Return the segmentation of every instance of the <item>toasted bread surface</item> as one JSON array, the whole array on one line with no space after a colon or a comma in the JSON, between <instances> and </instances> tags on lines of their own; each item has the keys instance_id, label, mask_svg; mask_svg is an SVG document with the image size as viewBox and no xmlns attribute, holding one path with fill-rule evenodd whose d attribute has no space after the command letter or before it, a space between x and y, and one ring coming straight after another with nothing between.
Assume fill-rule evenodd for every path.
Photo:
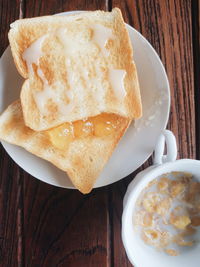
<instances>
[{"instance_id":1,"label":"toasted bread surface","mask_svg":"<svg viewBox=\"0 0 200 267\"><path fill-rule=\"evenodd\" d=\"M130 119L118 116L118 123L116 128L112 135L108 135L96 136L92 135L75 138L69 142L67 148L63 143L63 148L60 149L54 145L49 137L49 133L54 130L39 132L34 131L25 125L24 123L21 105L20 101L16 101L7 108L0 117L0 139L22 147L33 154L50 162L67 173L75 187L83 193L87 193L91 191L96 180L112 153L114 149L130 124Z\"/></svg>"},{"instance_id":2,"label":"toasted bread surface","mask_svg":"<svg viewBox=\"0 0 200 267\"><path fill-rule=\"evenodd\" d=\"M111 12L98 11L92 12L84 12L76 15L68 16L49 16L19 20L11 24L11 29L9 33L9 39L14 60L19 72L26 80L23 85L20 96L24 119L26 125L36 131L46 130L66 122L74 121L97 115L103 112L110 113L114 113L131 119L140 117L142 113L141 101L136 68L133 59L133 53L130 41L120 10L116 8Z\"/></svg>"}]
</instances>

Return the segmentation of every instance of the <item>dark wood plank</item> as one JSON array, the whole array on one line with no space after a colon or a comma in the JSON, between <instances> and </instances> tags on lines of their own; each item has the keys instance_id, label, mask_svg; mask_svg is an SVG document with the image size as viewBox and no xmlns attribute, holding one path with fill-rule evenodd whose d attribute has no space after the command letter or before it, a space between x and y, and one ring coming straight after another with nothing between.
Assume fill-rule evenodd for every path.
<instances>
[{"instance_id":1,"label":"dark wood plank","mask_svg":"<svg viewBox=\"0 0 200 267\"><path fill-rule=\"evenodd\" d=\"M94 190L91 194L85 196L76 191L57 188L43 183L24 173L24 224L25 262L25 266L82 266L109 266L110 258L109 236L108 231L110 226L107 208L108 204L107 189ZM106 9L105 1L32 1L28 0L25 6L25 16L28 17L58 13L63 11L87 9Z\"/></svg>"},{"instance_id":2,"label":"dark wood plank","mask_svg":"<svg viewBox=\"0 0 200 267\"><path fill-rule=\"evenodd\" d=\"M21 176L19 167L12 161L1 146L0 149L0 158L1 156L0 165L1 172L0 175L0 266L22 266L23 262L23 241L22 236L23 226L22 222L23 210L22 198L23 194L23 181Z\"/></svg>"},{"instance_id":3,"label":"dark wood plank","mask_svg":"<svg viewBox=\"0 0 200 267\"><path fill-rule=\"evenodd\" d=\"M153 46L161 58L167 71L171 89L171 108L170 119L167 127L173 131L177 139L179 150L179 158L196 158L195 135L195 120L193 76L192 45L191 2L182 0L177 1L169 0L160 1L156 0L151 0L147 1L143 0L138 1L128 0L124 1L112 0L112 6L121 8L125 21L142 33L149 41ZM127 184L134 178L135 173L126 179L114 185L110 190L112 205L112 219L113 229L112 238L113 262L114 266L131 266L122 247L121 230L122 201L126 190ZM143 168L147 167L149 163L146 163Z\"/></svg>"},{"instance_id":4,"label":"dark wood plank","mask_svg":"<svg viewBox=\"0 0 200 267\"><path fill-rule=\"evenodd\" d=\"M195 100L196 106L195 104L196 116L196 143L197 155L197 159L200 159L200 107L199 103L200 95L200 0L196 0L192 1L192 13L193 43L193 47L194 67L194 76L195 96Z\"/></svg>"},{"instance_id":5,"label":"dark wood plank","mask_svg":"<svg viewBox=\"0 0 200 267\"><path fill-rule=\"evenodd\" d=\"M28 17L32 17L46 15L50 15L62 12L77 10L93 10L100 9L105 10L106 8L106 1L100 0L101 1L95 0L90 1L86 0L80 0L72 1L60 0L56 1L48 0L44 1L40 0L41 1L33 0L27 0L25 6L25 16Z\"/></svg>"},{"instance_id":6,"label":"dark wood plank","mask_svg":"<svg viewBox=\"0 0 200 267\"><path fill-rule=\"evenodd\" d=\"M26 181L25 183L24 210L25 253L26 257L25 262L25 266L107 266L109 258L107 248L107 216L106 209L107 205L106 190L95 190L90 194L84 196L77 191L62 189L50 186L46 184L37 181L30 177L25 177Z\"/></svg>"},{"instance_id":7,"label":"dark wood plank","mask_svg":"<svg viewBox=\"0 0 200 267\"><path fill-rule=\"evenodd\" d=\"M0 144L0 209L0 266L23 266L23 251L22 228L23 228L22 221L23 206L22 203L23 182L20 173L20 169L12 160L7 154ZM0 33L0 54L1 56L8 44L8 39L7 34L9 29L10 23L19 18L20 16L20 1L15 0L11 1L0 0L0 18L1 22Z\"/></svg>"},{"instance_id":8,"label":"dark wood plank","mask_svg":"<svg viewBox=\"0 0 200 267\"><path fill-rule=\"evenodd\" d=\"M8 1L0 0L0 26L1 24L0 31L0 57L8 45L8 39L7 34L11 23L15 20L19 18L20 14L20 1L18 0Z\"/></svg>"},{"instance_id":9,"label":"dark wood plank","mask_svg":"<svg viewBox=\"0 0 200 267\"><path fill-rule=\"evenodd\" d=\"M178 0L180 1L168 0L160 1L156 0L144 1L123 1L113 0L113 6L121 7L126 21L142 33L153 46L159 55L166 69L170 83L171 93L171 113L168 128L172 130L176 136L179 149L179 157L184 158L196 158L195 135L195 120L194 97L193 61L192 40L191 6L191 1Z\"/></svg>"}]
</instances>

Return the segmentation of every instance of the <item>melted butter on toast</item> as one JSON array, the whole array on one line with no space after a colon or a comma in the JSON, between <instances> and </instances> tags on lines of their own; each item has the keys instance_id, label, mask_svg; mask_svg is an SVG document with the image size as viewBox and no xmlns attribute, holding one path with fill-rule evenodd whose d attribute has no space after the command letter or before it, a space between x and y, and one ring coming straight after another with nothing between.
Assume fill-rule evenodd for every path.
<instances>
[{"instance_id":1,"label":"melted butter on toast","mask_svg":"<svg viewBox=\"0 0 200 267\"><path fill-rule=\"evenodd\" d=\"M45 116L52 112L48 105L49 101L53 103L59 114L64 115L72 111L74 107L73 103L73 93L68 89L72 88L77 77L72 69L70 55L77 54L82 46L73 39L74 37L69 34L66 27L60 27L56 30L44 35L37 39L23 52L22 57L26 62L29 73L33 73L33 63L38 67L36 73L42 83L42 90L33 91L33 96L36 105L40 113ZM54 83L50 85L40 65L40 58L45 55L42 49L45 40L49 35L57 36L63 47L63 53L65 56L65 62L68 85L63 84L59 81L54 82ZM115 39L111 28L105 27L100 24L95 24L89 28L92 32L92 37L88 40L94 43L98 46L103 57L108 57L109 52L106 46L107 42ZM126 91L124 85L124 79L127 71L123 69L113 69L109 67L107 70L108 82L110 83L110 87L116 98L120 100L126 96ZM90 85L92 87L98 88L99 78L103 75L97 63L94 67L96 74L94 77L88 77L87 72L84 68L77 67L76 69L79 69L79 73L81 73L78 84L75 85L79 87L79 91L78 97L81 98L79 102L84 102L84 87L85 83ZM104 90L95 90L95 98L100 100L97 102L101 102L104 97L105 99ZM84 84L82 84L82 77L84 77ZM61 90L63 94L60 94ZM83 115L84 111L81 112Z\"/></svg>"},{"instance_id":2,"label":"melted butter on toast","mask_svg":"<svg viewBox=\"0 0 200 267\"><path fill-rule=\"evenodd\" d=\"M109 39L114 39L114 35L112 33L112 29L105 27L100 24L96 24L92 26L93 34L93 39L95 43L99 46L100 50L104 55L104 56L108 56L109 54L105 46L106 46L107 43Z\"/></svg>"}]
</instances>

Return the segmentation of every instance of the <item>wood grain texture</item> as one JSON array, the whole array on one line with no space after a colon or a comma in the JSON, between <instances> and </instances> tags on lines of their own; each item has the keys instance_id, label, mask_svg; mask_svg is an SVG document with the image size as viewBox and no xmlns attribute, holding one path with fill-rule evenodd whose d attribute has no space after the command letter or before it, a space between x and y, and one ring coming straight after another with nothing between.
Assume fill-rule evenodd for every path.
<instances>
[{"instance_id":1,"label":"wood grain texture","mask_svg":"<svg viewBox=\"0 0 200 267\"><path fill-rule=\"evenodd\" d=\"M84 196L77 191L62 189L50 186L27 177L28 178L25 184L24 207L25 256L25 266L107 266L109 258L107 248L107 199L105 196L105 190L94 190L91 194Z\"/></svg>"},{"instance_id":2,"label":"wood grain texture","mask_svg":"<svg viewBox=\"0 0 200 267\"><path fill-rule=\"evenodd\" d=\"M1 39L0 48L0 57L8 45L8 41L7 34L9 29L10 23L19 18L20 10L20 2L19 0L15 0L11 1L0 0L0 26L1 24L0 31L0 41Z\"/></svg>"},{"instance_id":3,"label":"wood grain texture","mask_svg":"<svg viewBox=\"0 0 200 267\"><path fill-rule=\"evenodd\" d=\"M0 151L0 267L23 266L32 267L45 266L49 267L60 266L82 267L86 266L99 267L114 266L118 267L131 266L127 258L121 239L121 221L123 198L128 185L137 172L151 164L151 159L147 162L137 171L122 181L101 189L94 190L91 194L85 196L76 191L57 188L38 181L19 168L9 157L1 146ZM5 0L0 0L0 15L1 19L0 40L0 53L2 54L8 43L7 34L10 23L18 18L39 16L74 10L92 10L99 9L110 10L116 6L120 7L126 22L141 32L151 43L161 58L168 74L171 89L172 101L170 118L168 126L176 135L179 148L179 157L195 158L197 145L197 155L200 159L200 106L198 101L200 96L199 76L199 1L171 0L122 0L72 0Z\"/></svg>"},{"instance_id":4,"label":"wood grain texture","mask_svg":"<svg viewBox=\"0 0 200 267\"><path fill-rule=\"evenodd\" d=\"M23 258L23 243L22 236L23 226L22 222L23 210L22 200L23 190L23 181L20 172L19 168L8 156L1 145L0 152L0 158L1 156L0 165L1 174L0 177L0 266L22 266Z\"/></svg>"},{"instance_id":5,"label":"wood grain texture","mask_svg":"<svg viewBox=\"0 0 200 267\"><path fill-rule=\"evenodd\" d=\"M112 7L118 6L122 11L125 21L139 31L150 42L157 52L161 59L166 69L168 75L171 91L171 111L168 126L174 133L177 139L180 158L196 158L195 121L193 72L192 47L192 37L191 10L190 1L178 0L180 1L164 0L165 1L153 0L146 1L144 0L128 0L126 1L112 0ZM126 185L134 178L135 174L129 175L129 177L113 186L111 189L113 207L112 211L113 225L113 264L118 267L123 266L131 266L123 250L121 250L122 244L120 233L121 227L122 202L126 189ZM148 167L147 162L141 169Z\"/></svg>"},{"instance_id":6,"label":"wood grain texture","mask_svg":"<svg viewBox=\"0 0 200 267\"><path fill-rule=\"evenodd\" d=\"M194 95L193 62L192 37L191 8L191 1L177 0L166 0L162 1L156 0L122 1L113 0L113 5L121 8L127 22L141 32L154 47L161 59L166 69L169 80L171 91L171 110L168 128L173 131L177 139L179 151L179 157L184 158L196 158L195 135L195 118Z\"/></svg>"},{"instance_id":7,"label":"wood grain texture","mask_svg":"<svg viewBox=\"0 0 200 267\"><path fill-rule=\"evenodd\" d=\"M99 0L101 1L95 0L91 0L93 1L87 0L66 1L60 0L56 1L50 0L52 1L47 1L27 0L24 5L25 7L25 17L32 17L46 15L52 15L58 13L69 11L78 10L93 10L100 9L105 10L106 8L106 0L105 1Z\"/></svg>"},{"instance_id":8,"label":"wood grain texture","mask_svg":"<svg viewBox=\"0 0 200 267\"><path fill-rule=\"evenodd\" d=\"M3 149L2 145L0 145L0 266L22 266L23 258L23 248L22 233L23 229L22 220L22 200L23 182L20 175L20 169L12 160ZM0 21L1 25L0 30L0 57L4 51L8 44L8 40L7 35L9 28L10 23L19 18L20 12L20 1L15 0L11 1L0 0Z\"/></svg>"}]
</instances>

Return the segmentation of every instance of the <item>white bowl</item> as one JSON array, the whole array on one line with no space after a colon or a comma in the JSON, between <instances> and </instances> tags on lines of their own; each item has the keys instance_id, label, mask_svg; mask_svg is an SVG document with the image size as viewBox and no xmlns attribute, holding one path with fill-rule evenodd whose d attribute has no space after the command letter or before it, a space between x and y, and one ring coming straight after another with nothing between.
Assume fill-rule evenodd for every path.
<instances>
[{"instance_id":1,"label":"white bowl","mask_svg":"<svg viewBox=\"0 0 200 267\"><path fill-rule=\"evenodd\" d=\"M154 165L139 173L129 185L124 198L124 208L122 218L122 238L125 249L130 262L137 267L200 267L200 242L185 250L177 256L170 256L163 252L161 252L152 247L145 244L139 237L134 230L133 223L133 215L136 202L141 192L148 183L160 175L170 172L175 171L188 172L192 174L200 181L200 161L188 159L175 160L177 152L175 138L171 132L166 130L161 137L155 150ZM164 144L164 137L166 138L167 144L167 156L163 156ZM199 236L196 238L200 240Z\"/></svg>"}]
</instances>

